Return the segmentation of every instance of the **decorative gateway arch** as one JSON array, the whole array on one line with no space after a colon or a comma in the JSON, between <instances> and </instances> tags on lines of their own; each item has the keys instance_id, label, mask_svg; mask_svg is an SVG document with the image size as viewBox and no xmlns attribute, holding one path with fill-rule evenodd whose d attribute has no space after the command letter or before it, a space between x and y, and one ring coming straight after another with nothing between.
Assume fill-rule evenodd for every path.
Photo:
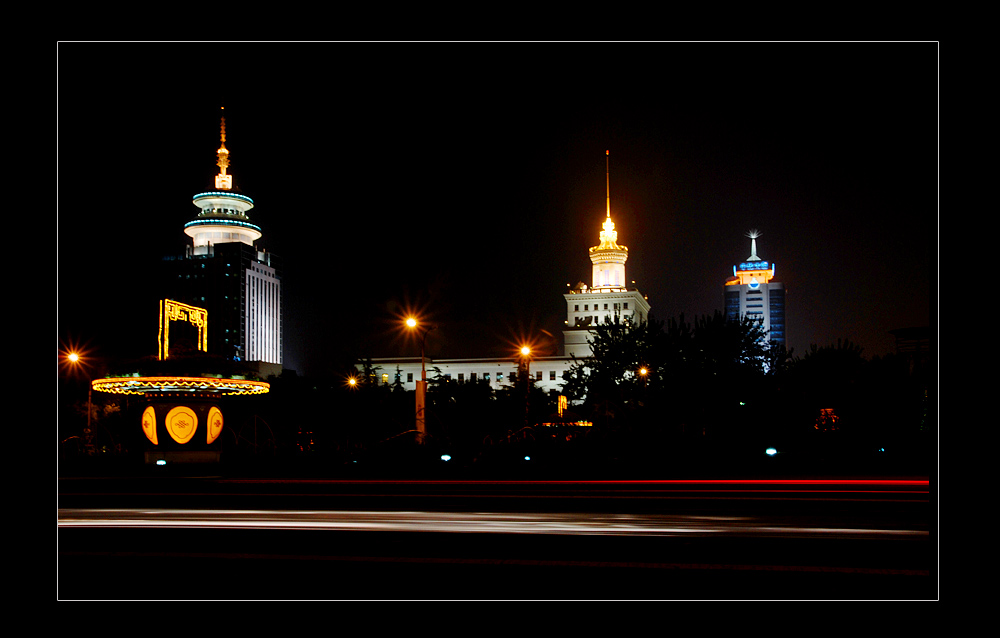
<instances>
[{"instance_id":1,"label":"decorative gateway arch","mask_svg":"<svg viewBox=\"0 0 1000 638\"><path fill-rule=\"evenodd\" d=\"M197 327L198 331L196 346L198 351L208 352L207 309L197 307L168 299L160 300L158 350L158 357L161 361L168 358L169 344L169 329L171 321L186 321Z\"/></svg>"}]
</instances>

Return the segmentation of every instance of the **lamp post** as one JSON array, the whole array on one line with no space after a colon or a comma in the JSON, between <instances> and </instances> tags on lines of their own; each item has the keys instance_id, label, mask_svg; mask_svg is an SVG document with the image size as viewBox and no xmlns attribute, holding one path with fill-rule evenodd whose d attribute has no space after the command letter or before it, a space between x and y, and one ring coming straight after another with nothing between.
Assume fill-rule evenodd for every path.
<instances>
[{"instance_id":1,"label":"lamp post","mask_svg":"<svg viewBox=\"0 0 1000 638\"><path fill-rule=\"evenodd\" d=\"M87 414L87 425L84 431L84 453L92 456L94 452L93 433L91 421L92 403L92 381L89 374L84 373L87 383L88 391ZM79 354L75 352L70 352L66 358L73 365L79 368L83 363Z\"/></svg>"},{"instance_id":2,"label":"lamp post","mask_svg":"<svg viewBox=\"0 0 1000 638\"><path fill-rule=\"evenodd\" d=\"M530 386L531 381L530 376L530 360L531 350L529 346L525 345L520 348L520 360L519 365L520 375L523 380L525 413L524 414L524 427L528 426Z\"/></svg>"},{"instance_id":3,"label":"lamp post","mask_svg":"<svg viewBox=\"0 0 1000 638\"><path fill-rule=\"evenodd\" d=\"M431 325L424 328L421 340L421 378L416 385L415 415L418 445L423 443L426 432L425 410L427 381L425 363L425 344L426 338L429 332L436 329L438 326ZM408 328L413 329L417 328L418 322L413 317L406 319L406 324Z\"/></svg>"}]
</instances>

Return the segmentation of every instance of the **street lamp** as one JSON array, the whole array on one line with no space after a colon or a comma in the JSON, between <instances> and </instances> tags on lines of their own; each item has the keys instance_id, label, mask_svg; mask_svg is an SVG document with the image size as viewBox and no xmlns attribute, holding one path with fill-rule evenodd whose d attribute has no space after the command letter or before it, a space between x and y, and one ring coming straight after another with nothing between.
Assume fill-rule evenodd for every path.
<instances>
[{"instance_id":1,"label":"street lamp","mask_svg":"<svg viewBox=\"0 0 1000 638\"><path fill-rule=\"evenodd\" d=\"M91 455L94 453L93 434L91 422L92 402L92 381L89 374L84 371L84 375L87 380L88 393L87 412L87 425L84 431L84 450L87 455ZM67 353L66 359L77 368L81 367L85 365L84 361L78 353L74 352Z\"/></svg>"},{"instance_id":2,"label":"street lamp","mask_svg":"<svg viewBox=\"0 0 1000 638\"><path fill-rule=\"evenodd\" d=\"M524 403L525 407L524 424L527 428L529 420L529 408L530 386L531 382L530 377L530 360L531 350L529 346L523 345L520 349L520 360L519 364L520 376L523 380L524 392Z\"/></svg>"},{"instance_id":3,"label":"street lamp","mask_svg":"<svg viewBox=\"0 0 1000 638\"><path fill-rule=\"evenodd\" d=\"M438 326L430 325L422 329L424 330L421 339L421 379L416 383L415 417L418 443L422 444L426 433L425 410L427 381L425 363L425 344L426 338L429 332L436 329ZM415 329L419 326L415 318L411 317L406 319L405 325L411 329Z\"/></svg>"},{"instance_id":4,"label":"street lamp","mask_svg":"<svg viewBox=\"0 0 1000 638\"><path fill-rule=\"evenodd\" d=\"M639 374L642 378L644 383L644 388L646 387L648 371L647 368L643 367L639 369Z\"/></svg>"}]
</instances>

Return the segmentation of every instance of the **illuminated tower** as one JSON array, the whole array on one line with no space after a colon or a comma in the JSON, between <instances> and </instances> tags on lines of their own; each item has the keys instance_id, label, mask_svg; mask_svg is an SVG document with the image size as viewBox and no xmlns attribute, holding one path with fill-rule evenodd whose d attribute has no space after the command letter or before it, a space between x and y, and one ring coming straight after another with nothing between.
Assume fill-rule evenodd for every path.
<instances>
[{"instance_id":1,"label":"illuminated tower","mask_svg":"<svg viewBox=\"0 0 1000 638\"><path fill-rule=\"evenodd\" d=\"M192 240L182 257L165 257L164 295L171 299L206 309L208 313L208 352L228 358L276 365L282 364L282 291L278 260L271 254L257 248L254 243L262 237L261 228L250 221L247 214L254 206L253 200L234 187L232 175L228 173L230 158L226 145L225 118L221 118L221 145L217 152L219 172L215 177L215 190L195 194L192 202L200 211L193 220L185 224L184 231ZM279 367L270 370L281 373Z\"/></svg>"},{"instance_id":2,"label":"illuminated tower","mask_svg":"<svg viewBox=\"0 0 1000 638\"><path fill-rule=\"evenodd\" d=\"M775 273L775 265L759 258L757 254L756 239L762 235L756 230L751 230L746 234L751 240L751 255L743 262L733 267L733 276L726 280L724 290L725 312L727 319L736 320L743 316L759 319L763 327L768 333L768 340L773 344L785 345L785 293L783 284L773 280Z\"/></svg>"},{"instance_id":3,"label":"illuminated tower","mask_svg":"<svg viewBox=\"0 0 1000 638\"><path fill-rule=\"evenodd\" d=\"M564 332L564 343L565 355L580 358L590 356L592 352L587 340L591 335L591 327L616 317L621 321L643 322L647 320L650 307L645 297L634 287L628 286L625 271L625 263L628 257L628 248L617 244L617 233L610 214L610 176L607 168L606 177L607 201L606 214L599 245L589 248L589 256L592 263L592 284L589 288L583 281L563 297L567 303L567 328ZM606 168L610 152L606 151Z\"/></svg>"}]
</instances>

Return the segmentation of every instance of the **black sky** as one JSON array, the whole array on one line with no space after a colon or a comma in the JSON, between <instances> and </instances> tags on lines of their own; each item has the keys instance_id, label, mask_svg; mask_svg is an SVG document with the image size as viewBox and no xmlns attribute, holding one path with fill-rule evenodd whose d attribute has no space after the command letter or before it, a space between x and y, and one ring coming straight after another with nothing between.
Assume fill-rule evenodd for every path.
<instances>
[{"instance_id":1,"label":"black sky","mask_svg":"<svg viewBox=\"0 0 1000 638\"><path fill-rule=\"evenodd\" d=\"M155 310L142 304L161 256L184 252L183 224L197 214L190 197L212 187L223 105L235 184L257 204L249 216L264 229L261 246L284 259L286 367L317 375L357 356L416 355L417 345L400 337L397 318L407 308L419 309L440 327L429 340L428 355L449 357L500 355L522 336L555 348L543 330L561 337L566 283L591 282L587 248L596 245L605 210L605 150L610 150L611 214L630 257L625 269L660 318L709 314L722 307L722 283L751 250L746 231L759 228L758 254L774 263L787 291L787 334L795 353L849 338L871 356L893 351L893 328L930 325L937 258L938 204L938 48L936 43L433 43L247 43L60 43L58 49L58 329L60 341L88 344L107 354L154 354Z\"/></svg>"}]
</instances>

